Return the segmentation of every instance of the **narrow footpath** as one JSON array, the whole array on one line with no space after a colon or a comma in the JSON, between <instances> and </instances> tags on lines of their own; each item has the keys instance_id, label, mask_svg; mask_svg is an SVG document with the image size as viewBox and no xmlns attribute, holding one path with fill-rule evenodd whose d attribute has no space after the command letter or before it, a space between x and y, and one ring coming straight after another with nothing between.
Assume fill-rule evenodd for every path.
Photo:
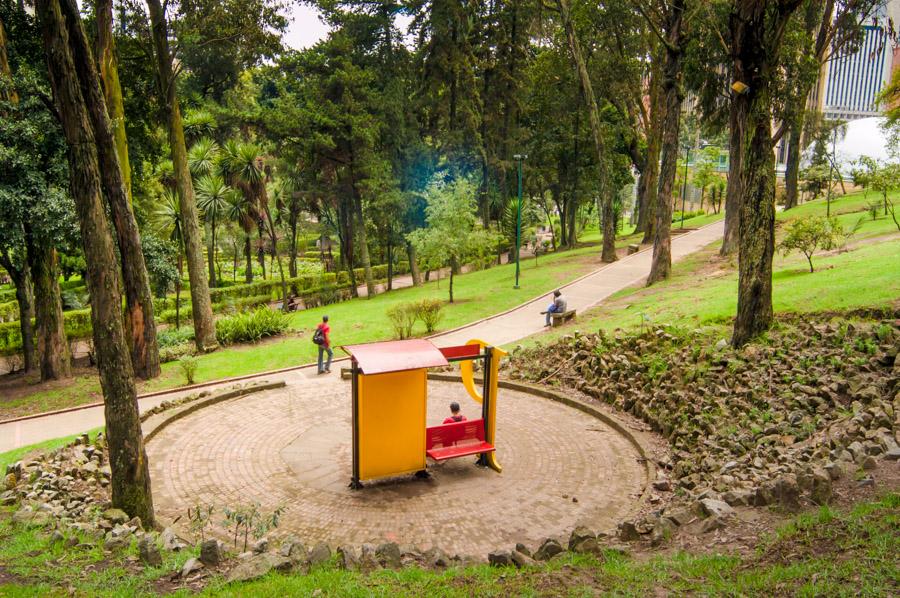
<instances>
[{"instance_id":1,"label":"narrow footpath","mask_svg":"<svg viewBox=\"0 0 900 598\"><path fill-rule=\"evenodd\" d=\"M549 295L529 298L517 307L459 328L439 333L431 337L438 346L460 345L475 337L497 345L508 344L540 332L544 329L544 317L540 313L550 301ZM612 294L642 281L649 272L653 249L646 249L606 265L560 288L567 299L568 307L580 313L599 304ZM0 424L0 452L90 430L104 425L103 406L89 406L84 408ZM724 223L720 221L694 231L672 237L672 258L676 261L720 239L723 235ZM283 380L288 384L300 383L316 376L316 364L308 364L288 369L245 376L239 379L265 379L270 381ZM177 398L200 390L184 388L138 397L141 411L153 408L164 401ZM226 379L210 384L204 384L202 389L209 390L235 383L237 379ZM339 376L340 366L339 360L331 375ZM518 292L510 288L510 293Z\"/></svg>"}]
</instances>

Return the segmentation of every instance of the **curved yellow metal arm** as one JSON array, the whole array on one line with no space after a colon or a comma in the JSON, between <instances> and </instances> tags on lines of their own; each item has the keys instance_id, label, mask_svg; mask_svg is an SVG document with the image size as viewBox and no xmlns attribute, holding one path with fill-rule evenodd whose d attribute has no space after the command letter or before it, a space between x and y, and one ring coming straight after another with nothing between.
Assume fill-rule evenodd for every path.
<instances>
[{"instance_id":1,"label":"curved yellow metal arm","mask_svg":"<svg viewBox=\"0 0 900 598\"><path fill-rule=\"evenodd\" d=\"M488 426L485 431L487 442L494 443L496 423L496 408L498 392L499 360L506 356L507 352L493 346L493 357L491 361L491 384L488 390L490 394L488 420ZM459 363L462 381L469 395L479 404L483 403L483 396L475 387L473 361L464 361ZM488 466L498 472L502 472L502 467L497 460L495 453L489 453L485 455ZM472 339L465 344L470 345L479 345L481 352L488 344L480 340Z\"/></svg>"}]
</instances>

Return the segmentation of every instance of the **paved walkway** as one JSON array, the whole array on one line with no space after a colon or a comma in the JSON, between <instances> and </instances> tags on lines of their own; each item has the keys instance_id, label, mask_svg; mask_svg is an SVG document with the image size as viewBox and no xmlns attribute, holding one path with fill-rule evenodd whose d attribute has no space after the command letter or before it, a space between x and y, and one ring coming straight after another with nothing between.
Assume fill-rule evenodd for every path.
<instances>
[{"instance_id":1,"label":"paved walkway","mask_svg":"<svg viewBox=\"0 0 900 598\"><path fill-rule=\"evenodd\" d=\"M605 531L630 514L647 480L636 448L623 436L598 419L568 406L521 392L503 390L498 407L496 447L503 474L474 466L474 458L460 458L427 467L433 476L425 482L406 475L381 482L368 482L362 491L348 489L351 466L351 414L348 381L311 375L301 383L217 404L172 423L147 443L155 509L160 520L170 522L181 516L179 526L187 531L186 509L202 503L215 506L217 510L257 502L265 514L281 506L286 508L275 536L294 533L309 546L323 540L332 545L393 542L483 558L491 550L511 547L521 540L535 550L542 538L557 536L566 541L568 532L579 525ZM480 409L458 382L429 382L428 425L440 424L451 401L460 401L464 415Z\"/></svg>"},{"instance_id":2,"label":"paved walkway","mask_svg":"<svg viewBox=\"0 0 900 598\"><path fill-rule=\"evenodd\" d=\"M539 314L549 301L549 296L533 299L511 310L461 328L438 334L433 338L438 346L450 346L464 343L473 338L481 338L497 345L502 345L528 337L543 330L544 317ZM570 308L581 312L600 303L612 294L644 279L649 271L652 255L649 249L604 266L562 287ZM103 407L92 407L67 413L50 415L23 421L0 424L0 452L64 436L78 433L104 425ZM677 260L700 249L722 237L724 225L721 221L695 231L675 236L672 241L673 260ZM271 381L285 380L287 384L304 383L315 366L306 366L289 371L261 376ZM144 398L140 400L141 411L154 407L165 400L180 396L191 391L175 390L162 396ZM225 380L222 385L231 384Z\"/></svg>"}]
</instances>

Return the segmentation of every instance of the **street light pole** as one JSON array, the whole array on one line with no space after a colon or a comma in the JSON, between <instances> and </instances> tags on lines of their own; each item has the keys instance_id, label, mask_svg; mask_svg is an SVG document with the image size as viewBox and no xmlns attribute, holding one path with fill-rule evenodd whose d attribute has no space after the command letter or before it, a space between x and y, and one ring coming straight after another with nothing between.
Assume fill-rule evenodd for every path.
<instances>
[{"instance_id":1,"label":"street light pole","mask_svg":"<svg viewBox=\"0 0 900 598\"><path fill-rule=\"evenodd\" d=\"M519 289L520 263L521 229L522 199L523 191L522 187L523 173L523 160L527 159L527 155L517 154L513 156L518 164L518 197L517 212L516 235L516 268L514 289Z\"/></svg>"},{"instance_id":2,"label":"street light pole","mask_svg":"<svg viewBox=\"0 0 900 598\"><path fill-rule=\"evenodd\" d=\"M685 204L686 190L688 170L688 166L690 155L690 146L686 146L686 157L685 164L683 185L682 192L682 204L681 215L680 228L683 229L684 219Z\"/></svg>"}]
</instances>

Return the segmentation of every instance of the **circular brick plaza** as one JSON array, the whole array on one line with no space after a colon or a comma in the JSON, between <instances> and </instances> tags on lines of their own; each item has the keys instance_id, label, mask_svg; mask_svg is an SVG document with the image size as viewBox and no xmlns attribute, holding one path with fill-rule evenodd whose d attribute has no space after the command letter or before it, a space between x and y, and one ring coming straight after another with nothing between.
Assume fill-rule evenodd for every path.
<instances>
[{"instance_id":1,"label":"circular brick plaza","mask_svg":"<svg viewBox=\"0 0 900 598\"><path fill-rule=\"evenodd\" d=\"M645 470L632 443L602 421L570 407L523 392L500 389L495 446L503 474L475 466L473 456L428 465L432 478L422 481L411 476L367 483L363 490L351 490L351 384L334 376L316 377L307 373L299 375L287 386L212 405L169 424L147 444L155 504L161 520L187 522L186 509L202 503L217 506L216 524L220 521L222 508L259 503L266 512L285 506L278 534L293 532L309 544L322 541L335 545L391 541L424 549L436 546L452 554L479 556L498 548L508 548L520 541L534 545L546 537L563 536L580 523L601 531L612 527L633 510L646 482ZM469 399L460 383L429 381L428 426L441 423L452 400L460 401L464 415L478 416L481 406Z\"/></svg>"}]
</instances>

